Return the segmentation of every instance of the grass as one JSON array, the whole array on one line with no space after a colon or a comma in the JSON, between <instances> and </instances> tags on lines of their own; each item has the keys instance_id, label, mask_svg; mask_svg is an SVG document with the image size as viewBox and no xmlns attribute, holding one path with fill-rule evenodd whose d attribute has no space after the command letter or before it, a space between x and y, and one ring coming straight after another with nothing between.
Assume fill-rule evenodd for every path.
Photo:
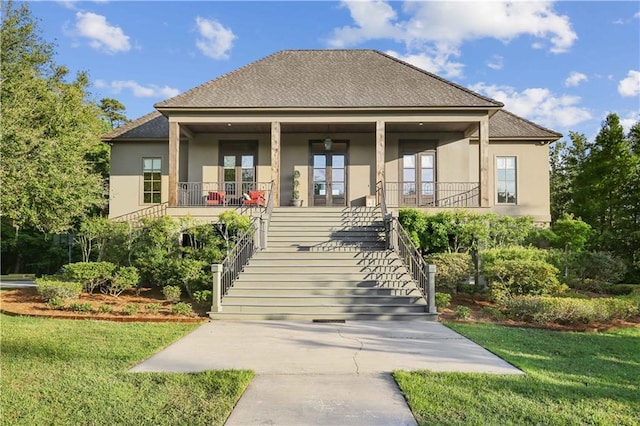
<instances>
[{"instance_id":1,"label":"grass","mask_svg":"<svg viewBox=\"0 0 640 426\"><path fill-rule=\"evenodd\" d=\"M33 425L40 424L63 425L202 425L223 424L253 376L250 371L218 371L188 374L127 373L128 369L195 328L194 324L158 323L120 323L43 319L0 315L0 331L1 403L1 425Z\"/></svg>"},{"instance_id":2,"label":"grass","mask_svg":"<svg viewBox=\"0 0 640 426\"><path fill-rule=\"evenodd\" d=\"M410 372L397 371L394 375L408 402L419 424L424 425L601 425L640 425L640 328L627 328L605 333L594 334L511 328L493 325L456 323L448 325L526 372L525 376L456 373Z\"/></svg>"}]
</instances>

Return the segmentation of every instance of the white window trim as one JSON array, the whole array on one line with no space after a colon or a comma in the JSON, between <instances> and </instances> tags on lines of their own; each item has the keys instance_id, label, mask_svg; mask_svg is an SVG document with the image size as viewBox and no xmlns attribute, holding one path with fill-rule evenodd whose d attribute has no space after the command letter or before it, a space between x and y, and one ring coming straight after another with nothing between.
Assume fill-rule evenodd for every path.
<instances>
[{"instance_id":1,"label":"white window trim","mask_svg":"<svg viewBox=\"0 0 640 426\"><path fill-rule=\"evenodd\" d=\"M519 188L519 164L520 164L518 155L494 155L494 199L495 205L500 206L513 206L518 205L520 199ZM515 202L498 202L498 178L497 174L498 170L497 163L498 158L515 158Z\"/></svg>"},{"instance_id":2,"label":"white window trim","mask_svg":"<svg viewBox=\"0 0 640 426\"><path fill-rule=\"evenodd\" d=\"M148 206L157 204L159 203L146 203L144 200L144 175L145 171L144 166L144 159L160 159L160 180L161 184L160 195L160 202L162 202L163 196L163 176L164 176L162 171L164 166L164 157L160 155L153 155L151 156L142 156L140 159L140 166L141 168L139 188L139 205L144 206Z\"/></svg>"}]
</instances>

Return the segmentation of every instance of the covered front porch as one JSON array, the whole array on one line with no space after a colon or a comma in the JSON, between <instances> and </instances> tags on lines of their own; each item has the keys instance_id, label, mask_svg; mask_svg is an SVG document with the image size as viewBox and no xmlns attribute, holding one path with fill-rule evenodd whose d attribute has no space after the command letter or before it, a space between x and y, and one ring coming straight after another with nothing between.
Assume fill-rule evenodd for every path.
<instances>
[{"instance_id":1,"label":"covered front porch","mask_svg":"<svg viewBox=\"0 0 640 426\"><path fill-rule=\"evenodd\" d=\"M331 114L288 114L263 116L256 114L232 115L190 115L173 112L169 118L168 207L218 208L248 206L264 206L270 196L274 206L290 206L294 189L293 175L296 170L300 174L298 191L304 206L362 206L378 201L380 189L384 188L387 207L486 207L490 205L488 114L486 109L481 111L430 113L397 112L381 115L371 112L349 112L339 116Z\"/></svg>"}]
</instances>

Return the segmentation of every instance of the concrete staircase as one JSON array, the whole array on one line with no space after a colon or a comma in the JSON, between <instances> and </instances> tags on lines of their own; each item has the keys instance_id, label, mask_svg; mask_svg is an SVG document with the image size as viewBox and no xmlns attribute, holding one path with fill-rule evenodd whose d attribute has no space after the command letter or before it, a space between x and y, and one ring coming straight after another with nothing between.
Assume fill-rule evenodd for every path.
<instances>
[{"instance_id":1,"label":"concrete staircase","mask_svg":"<svg viewBox=\"0 0 640 426\"><path fill-rule=\"evenodd\" d=\"M436 316L426 313L426 303L395 251L385 250L384 227L379 209L362 207L342 208L274 208L268 234L268 249L256 253L222 301L222 313L211 314L213 319L304 319L308 320L385 319L432 319Z\"/></svg>"}]
</instances>

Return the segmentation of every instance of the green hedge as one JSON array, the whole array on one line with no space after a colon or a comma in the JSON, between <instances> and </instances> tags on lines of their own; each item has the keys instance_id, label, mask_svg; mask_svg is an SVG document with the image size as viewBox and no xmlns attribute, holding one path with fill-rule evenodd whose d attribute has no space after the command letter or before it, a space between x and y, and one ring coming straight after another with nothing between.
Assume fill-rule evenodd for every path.
<instances>
[{"instance_id":1,"label":"green hedge","mask_svg":"<svg viewBox=\"0 0 640 426\"><path fill-rule=\"evenodd\" d=\"M44 277L35 279L38 293L48 302L53 300L60 301L72 300L78 298L82 291L83 286L82 283L58 280L50 277Z\"/></svg>"},{"instance_id":2,"label":"green hedge","mask_svg":"<svg viewBox=\"0 0 640 426\"><path fill-rule=\"evenodd\" d=\"M501 305L505 308L507 317L518 320L537 323L579 324L577 323L605 322L617 319L625 319L637 314L639 310L638 304L632 300L609 298L579 299L572 298L520 296L504 299Z\"/></svg>"},{"instance_id":3,"label":"green hedge","mask_svg":"<svg viewBox=\"0 0 640 426\"><path fill-rule=\"evenodd\" d=\"M434 264L436 267L436 291L445 291L450 293L454 293L459 284L469 278L472 273L472 263L471 256L466 253L439 253L426 256L425 259L428 264Z\"/></svg>"}]
</instances>

